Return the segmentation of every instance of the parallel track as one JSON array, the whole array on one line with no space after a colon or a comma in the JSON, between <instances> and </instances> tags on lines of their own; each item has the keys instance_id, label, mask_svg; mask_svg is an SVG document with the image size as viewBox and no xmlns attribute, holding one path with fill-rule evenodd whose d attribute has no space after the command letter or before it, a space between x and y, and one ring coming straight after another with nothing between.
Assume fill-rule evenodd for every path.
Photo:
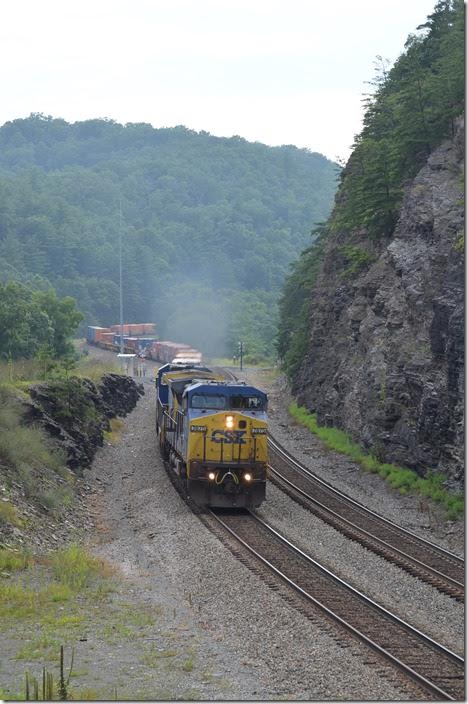
<instances>
[{"instance_id":1,"label":"parallel track","mask_svg":"<svg viewBox=\"0 0 468 704\"><path fill-rule=\"evenodd\" d=\"M314 611L318 608L390 662L419 685L436 700L464 700L464 660L379 606L329 571L297 548L252 513L234 514L208 512L206 516L199 517L213 529L213 521L220 525L255 556L263 566L280 578L303 597Z\"/></svg>"},{"instance_id":2,"label":"parallel track","mask_svg":"<svg viewBox=\"0 0 468 704\"><path fill-rule=\"evenodd\" d=\"M358 542L393 563L459 601L464 602L464 561L453 554L419 537L371 511L336 489L314 474L295 459L269 435L270 479L283 490L309 510L350 538Z\"/></svg>"},{"instance_id":3,"label":"parallel track","mask_svg":"<svg viewBox=\"0 0 468 704\"><path fill-rule=\"evenodd\" d=\"M436 545L422 538L373 512L333 487L312 472L290 455L273 437L269 434L270 472L270 480L303 506L350 538L444 593L464 603L464 560ZM224 370L228 378L237 379L233 372Z\"/></svg>"}]
</instances>

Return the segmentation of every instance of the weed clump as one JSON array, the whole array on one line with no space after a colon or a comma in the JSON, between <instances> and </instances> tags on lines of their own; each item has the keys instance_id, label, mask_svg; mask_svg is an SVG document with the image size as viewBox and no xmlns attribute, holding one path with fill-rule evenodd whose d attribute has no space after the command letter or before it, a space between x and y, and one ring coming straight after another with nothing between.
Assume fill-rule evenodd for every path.
<instances>
[{"instance_id":1,"label":"weed clump","mask_svg":"<svg viewBox=\"0 0 468 704\"><path fill-rule=\"evenodd\" d=\"M7 572L12 572L26 569L32 562L31 554L27 551L16 551L5 549L0 549L0 572L6 571Z\"/></svg>"},{"instance_id":2,"label":"weed clump","mask_svg":"<svg viewBox=\"0 0 468 704\"><path fill-rule=\"evenodd\" d=\"M110 430L108 431L104 431L104 437L107 442L111 444L115 444L120 442L124 425L124 420L117 418L113 418L109 420Z\"/></svg>"},{"instance_id":3,"label":"weed clump","mask_svg":"<svg viewBox=\"0 0 468 704\"><path fill-rule=\"evenodd\" d=\"M3 524L18 527L22 527L24 524L23 520L19 517L15 507L11 503L7 501L2 500L0 503L0 526Z\"/></svg>"},{"instance_id":4,"label":"weed clump","mask_svg":"<svg viewBox=\"0 0 468 704\"><path fill-rule=\"evenodd\" d=\"M53 556L51 560L52 569L56 579L63 585L68 587L73 591L79 591L88 585L92 577L102 573L104 569L101 562L87 553L84 549L74 544L62 550L57 551Z\"/></svg>"}]
</instances>

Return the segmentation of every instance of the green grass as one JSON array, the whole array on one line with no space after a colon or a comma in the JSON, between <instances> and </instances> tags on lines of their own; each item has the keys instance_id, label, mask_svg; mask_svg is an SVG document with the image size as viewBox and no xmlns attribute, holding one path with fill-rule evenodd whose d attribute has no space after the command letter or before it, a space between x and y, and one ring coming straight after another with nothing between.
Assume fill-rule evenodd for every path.
<instances>
[{"instance_id":1,"label":"green grass","mask_svg":"<svg viewBox=\"0 0 468 704\"><path fill-rule=\"evenodd\" d=\"M43 624L50 624L54 605L72 601L77 594L85 590L93 601L102 601L109 593L110 589L100 590L94 587L94 581L105 582L111 571L105 564L87 553L84 549L76 545L57 551L48 558L42 561L46 563L46 569L55 579L47 578L41 589L31 589L28 581L23 584L19 581L0 579L0 616L19 618L26 618L35 614ZM33 561L28 555L6 550L0 550L0 570L3 565L7 571L24 570L31 566ZM80 617L68 611L59 615L53 613L53 623L58 626L73 627L81 622Z\"/></svg>"},{"instance_id":2,"label":"green grass","mask_svg":"<svg viewBox=\"0 0 468 704\"><path fill-rule=\"evenodd\" d=\"M78 701L97 701L105 699L111 702L111 698L108 696L104 697L102 692L95 688L90 687L86 687L72 692L74 699Z\"/></svg>"},{"instance_id":3,"label":"green grass","mask_svg":"<svg viewBox=\"0 0 468 704\"><path fill-rule=\"evenodd\" d=\"M254 358L247 355L243 359L243 367L256 368L264 368L273 366L274 362L271 358ZM208 366L235 367L239 372L239 357L234 364L232 357L218 357L209 360L207 363Z\"/></svg>"},{"instance_id":4,"label":"green grass","mask_svg":"<svg viewBox=\"0 0 468 704\"><path fill-rule=\"evenodd\" d=\"M0 526L3 524L9 525L17 527L24 527L24 522L18 515L15 507L8 501L0 500Z\"/></svg>"},{"instance_id":5,"label":"green grass","mask_svg":"<svg viewBox=\"0 0 468 704\"><path fill-rule=\"evenodd\" d=\"M116 444L121 441L124 424L124 420L117 418L113 418L109 420L110 427L110 431L104 431L104 437L107 442L111 444Z\"/></svg>"},{"instance_id":6,"label":"green grass","mask_svg":"<svg viewBox=\"0 0 468 704\"><path fill-rule=\"evenodd\" d=\"M54 575L59 582L74 591L79 591L88 586L92 577L103 574L106 571L103 563L87 553L84 549L74 543L65 549L57 551L51 559L51 564Z\"/></svg>"},{"instance_id":7,"label":"green grass","mask_svg":"<svg viewBox=\"0 0 468 704\"><path fill-rule=\"evenodd\" d=\"M19 382L24 382L26 381L30 383L40 381L41 377L41 364L37 360L31 359L22 360L0 361L0 384L5 383L15 385Z\"/></svg>"},{"instance_id":8,"label":"green grass","mask_svg":"<svg viewBox=\"0 0 468 704\"><path fill-rule=\"evenodd\" d=\"M17 550L0 549L0 572L6 571L7 572L11 572L23 570L32 563L32 558L30 553L25 550L21 551Z\"/></svg>"},{"instance_id":9,"label":"green grass","mask_svg":"<svg viewBox=\"0 0 468 704\"><path fill-rule=\"evenodd\" d=\"M192 672L194 667L194 663L192 658L188 658L190 659L185 660L182 665L182 670L186 672Z\"/></svg>"},{"instance_id":10,"label":"green grass","mask_svg":"<svg viewBox=\"0 0 468 704\"><path fill-rule=\"evenodd\" d=\"M103 375L109 373L118 374L122 374L122 370L117 361L114 363L93 358L88 356L89 357L81 357L73 370L72 374L81 378L90 378L94 383L99 383Z\"/></svg>"},{"instance_id":11,"label":"green grass","mask_svg":"<svg viewBox=\"0 0 468 704\"><path fill-rule=\"evenodd\" d=\"M46 617L47 613L47 609L55 604L67 602L71 600L75 593L69 586L61 584L52 583L39 590L30 589L21 584L9 582L0 581L0 617L20 619L38 615Z\"/></svg>"},{"instance_id":12,"label":"green grass","mask_svg":"<svg viewBox=\"0 0 468 704\"><path fill-rule=\"evenodd\" d=\"M30 427L25 427L18 424L16 427L4 430L0 434L0 458L8 465L15 468L25 465L29 467L38 467L45 466L57 472L61 471L63 458L60 454L55 455L49 448L44 432L38 428Z\"/></svg>"},{"instance_id":13,"label":"green grass","mask_svg":"<svg viewBox=\"0 0 468 704\"><path fill-rule=\"evenodd\" d=\"M5 384L14 388L27 390L30 385L68 376L77 376L81 378L88 378L97 383L101 380L102 376L107 373L123 374L118 362L107 361L87 356L81 356L76 360L50 359L46 365L40 359L22 359L7 361L0 361L0 384Z\"/></svg>"},{"instance_id":14,"label":"green grass","mask_svg":"<svg viewBox=\"0 0 468 704\"><path fill-rule=\"evenodd\" d=\"M25 701L25 695L24 691L20 693L14 691L10 692L0 687L0 701Z\"/></svg>"},{"instance_id":15,"label":"green grass","mask_svg":"<svg viewBox=\"0 0 468 704\"><path fill-rule=\"evenodd\" d=\"M112 568L77 545L72 545L50 555L31 558L28 554L13 550L0 550L0 579L0 622L2 626L2 637L11 644L9 659L24 662L24 668L34 673L38 663L57 665L61 644L73 647L78 638L91 632L112 644L133 643L138 638L145 648L144 638L154 625L163 607L139 605L124 602L119 598L109 598L109 594L120 590L120 584L109 578L115 574ZM109 698L109 692L99 689L72 689L69 698L83 699ZM155 668L159 656L159 664L180 654L167 649L163 652L154 652L149 659ZM9 684L11 691L3 690L5 699L24 699L24 694L14 698L12 692L18 688L14 680ZM10 677L6 658L1 668L0 679ZM88 649L92 651L93 645L88 643ZM38 678L41 689L42 675Z\"/></svg>"},{"instance_id":16,"label":"green grass","mask_svg":"<svg viewBox=\"0 0 468 704\"><path fill-rule=\"evenodd\" d=\"M19 618L26 617L33 613L38 609L39 605L38 592L24 587L20 584L12 583L6 583L2 581L0 584L0 617L8 617Z\"/></svg>"},{"instance_id":17,"label":"green grass","mask_svg":"<svg viewBox=\"0 0 468 704\"><path fill-rule=\"evenodd\" d=\"M26 495L37 500L50 510L54 510L71 502L72 494L67 488L53 489L49 486L44 490L34 475L35 470L39 470L50 478L57 474L68 482L72 484L72 473L65 465L66 458L63 451L53 448L51 441L42 429L35 427L27 427L21 424L22 416L22 411L18 398L18 391L8 385L0 383L0 462L15 471L16 481L20 480ZM15 525L19 525L11 508L0 508L0 520Z\"/></svg>"},{"instance_id":18,"label":"green grass","mask_svg":"<svg viewBox=\"0 0 468 704\"><path fill-rule=\"evenodd\" d=\"M56 659L60 644L60 643L57 639L46 633L28 643L16 654L15 659L18 660L46 660Z\"/></svg>"},{"instance_id":19,"label":"green grass","mask_svg":"<svg viewBox=\"0 0 468 704\"><path fill-rule=\"evenodd\" d=\"M446 478L442 473L431 473L424 477L420 477L415 471L392 464L380 462L375 456L365 453L361 447L351 439L347 433L336 428L319 426L315 415L308 412L305 408L294 403L289 406L289 413L298 421L324 442L327 447L349 457L367 471L377 474L383 478L396 490L403 494L418 494L443 505L449 520L455 520L461 517L464 511L464 498L462 493L455 493L447 491L442 484Z\"/></svg>"},{"instance_id":20,"label":"green grass","mask_svg":"<svg viewBox=\"0 0 468 704\"><path fill-rule=\"evenodd\" d=\"M141 657L141 663L149 667L154 668L159 666L159 661L162 659L177 657L179 655L178 651L169 649L160 649L152 648Z\"/></svg>"}]
</instances>

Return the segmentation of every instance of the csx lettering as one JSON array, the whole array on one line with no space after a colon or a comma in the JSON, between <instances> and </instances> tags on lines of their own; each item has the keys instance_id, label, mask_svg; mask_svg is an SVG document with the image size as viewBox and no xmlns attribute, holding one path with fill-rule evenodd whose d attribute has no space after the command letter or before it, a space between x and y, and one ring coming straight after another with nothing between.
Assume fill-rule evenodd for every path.
<instances>
[{"instance_id":1,"label":"csx lettering","mask_svg":"<svg viewBox=\"0 0 468 704\"><path fill-rule=\"evenodd\" d=\"M211 440L214 442L219 443L223 442L227 444L247 444L243 438L246 432L241 430L214 430L211 436Z\"/></svg>"}]
</instances>

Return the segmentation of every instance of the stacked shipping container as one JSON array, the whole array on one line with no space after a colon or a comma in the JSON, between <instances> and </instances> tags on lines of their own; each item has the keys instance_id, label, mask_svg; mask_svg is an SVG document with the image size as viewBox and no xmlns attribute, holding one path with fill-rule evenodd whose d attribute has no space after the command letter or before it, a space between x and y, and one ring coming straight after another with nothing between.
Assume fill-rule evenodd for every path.
<instances>
[{"instance_id":1,"label":"stacked shipping container","mask_svg":"<svg viewBox=\"0 0 468 704\"><path fill-rule=\"evenodd\" d=\"M151 323L132 323L123 325L123 347L126 352L143 353L150 358L160 362L169 363L175 361L188 361L194 363L202 363L202 353L187 344L168 341L156 341L155 336L155 325ZM120 341L121 325L114 325L109 328L97 326L87 326L87 343L118 351L120 347Z\"/></svg>"}]
</instances>

